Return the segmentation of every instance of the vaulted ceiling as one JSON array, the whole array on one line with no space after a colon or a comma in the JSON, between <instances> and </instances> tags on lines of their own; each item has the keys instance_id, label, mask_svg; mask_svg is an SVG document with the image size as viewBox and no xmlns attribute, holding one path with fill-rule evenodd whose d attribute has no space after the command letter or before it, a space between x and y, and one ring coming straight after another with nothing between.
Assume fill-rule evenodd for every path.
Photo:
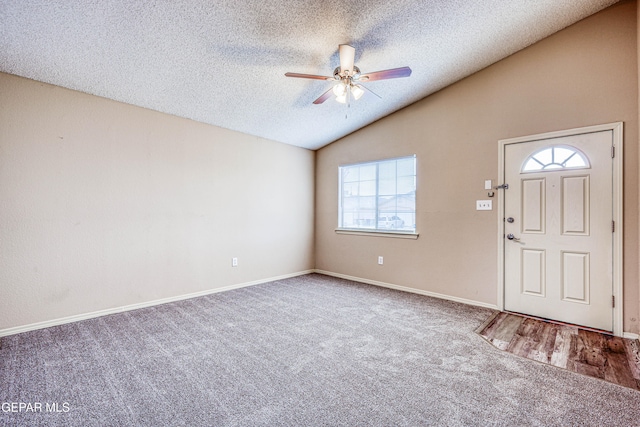
<instances>
[{"instance_id":1,"label":"vaulted ceiling","mask_svg":"<svg viewBox=\"0 0 640 427\"><path fill-rule=\"evenodd\" d=\"M200 0L47 0L3 0L0 4L0 67L1 71L301 147L317 149L425 97L616 2L611 0L364 0L341 1L283 0L208 1ZM409 65L413 71L411 77L371 82L365 85L383 99L367 94L347 107L331 99L317 106L311 103L332 86L329 81L286 78L286 71L331 76L339 63L338 44L349 44L356 48L355 63L364 73Z\"/></svg>"}]
</instances>

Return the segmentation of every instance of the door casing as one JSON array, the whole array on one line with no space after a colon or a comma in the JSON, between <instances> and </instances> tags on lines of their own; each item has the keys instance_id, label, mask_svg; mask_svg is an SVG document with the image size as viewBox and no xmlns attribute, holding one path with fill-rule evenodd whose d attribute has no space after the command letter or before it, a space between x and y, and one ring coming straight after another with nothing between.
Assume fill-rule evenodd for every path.
<instances>
[{"instance_id":1,"label":"door casing","mask_svg":"<svg viewBox=\"0 0 640 427\"><path fill-rule=\"evenodd\" d=\"M504 161L505 147L510 144L522 143L546 139L570 136L603 131L612 131L613 143L615 151L613 159L613 219L615 223L615 230L612 234L613 254L613 295L616 303L613 309L613 333L617 336L623 336L623 122L617 122L592 126L499 140L499 149L498 158L499 162L498 185L505 184L505 168ZM498 293L497 298L499 310L504 310L505 276L504 254L505 232L504 191L510 191L502 189L497 191L498 233Z\"/></svg>"}]
</instances>

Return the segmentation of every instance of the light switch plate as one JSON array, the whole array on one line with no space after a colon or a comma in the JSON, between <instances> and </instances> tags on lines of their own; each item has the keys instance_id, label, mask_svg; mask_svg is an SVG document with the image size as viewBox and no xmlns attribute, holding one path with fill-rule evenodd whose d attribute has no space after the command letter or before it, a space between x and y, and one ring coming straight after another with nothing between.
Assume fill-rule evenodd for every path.
<instances>
[{"instance_id":1,"label":"light switch plate","mask_svg":"<svg viewBox=\"0 0 640 427\"><path fill-rule=\"evenodd\" d=\"M484 189L487 190L491 190L492 188L492 180L485 180L485 185Z\"/></svg>"},{"instance_id":2,"label":"light switch plate","mask_svg":"<svg viewBox=\"0 0 640 427\"><path fill-rule=\"evenodd\" d=\"M492 200L477 200L476 203L476 210L492 210Z\"/></svg>"}]
</instances>

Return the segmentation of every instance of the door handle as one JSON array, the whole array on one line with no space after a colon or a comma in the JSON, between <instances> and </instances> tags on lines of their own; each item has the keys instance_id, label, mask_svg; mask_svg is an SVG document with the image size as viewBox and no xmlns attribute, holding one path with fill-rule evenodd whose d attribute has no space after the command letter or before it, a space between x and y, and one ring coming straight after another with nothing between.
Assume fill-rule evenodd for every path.
<instances>
[{"instance_id":1,"label":"door handle","mask_svg":"<svg viewBox=\"0 0 640 427\"><path fill-rule=\"evenodd\" d=\"M506 235L507 239L514 241L520 241L520 239L515 237L514 234L510 233Z\"/></svg>"}]
</instances>

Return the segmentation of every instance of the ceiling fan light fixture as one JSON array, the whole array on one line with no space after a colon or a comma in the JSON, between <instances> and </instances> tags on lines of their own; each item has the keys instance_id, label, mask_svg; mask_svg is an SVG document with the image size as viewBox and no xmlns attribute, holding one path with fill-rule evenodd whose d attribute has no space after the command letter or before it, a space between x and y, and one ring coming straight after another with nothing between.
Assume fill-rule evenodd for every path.
<instances>
[{"instance_id":1,"label":"ceiling fan light fixture","mask_svg":"<svg viewBox=\"0 0 640 427\"><path fill-rule=\"evenodd\" d=\"M344 96L346 92L346 87L344 83L342 82L338 82L333 88L333 92L336 97Z\"/></svg>"},{"instance_id":2,"label":"ceiling fan light fixture","mask_svg":"<svg viewBox=\"0 0 640 427\"><path fill-rule=\"evenodd\" d=\"M351 89L351 93L353 96L355 100L357 100L361 98L364 93L364 91L360 85L352 85Z\"/></svg>"},{"instance_id":3,"label":"ceiling fan light fixture","mask_svg":"<svg viewBox=\"0 0 640 427\"><path fill-rule=\"evenodd\" d=\"M347 99L346 93L343 94L339 96L336 96L336 101L342 104L345 104L346 102L346 97Z\"/></svg>"}]
</instances>

